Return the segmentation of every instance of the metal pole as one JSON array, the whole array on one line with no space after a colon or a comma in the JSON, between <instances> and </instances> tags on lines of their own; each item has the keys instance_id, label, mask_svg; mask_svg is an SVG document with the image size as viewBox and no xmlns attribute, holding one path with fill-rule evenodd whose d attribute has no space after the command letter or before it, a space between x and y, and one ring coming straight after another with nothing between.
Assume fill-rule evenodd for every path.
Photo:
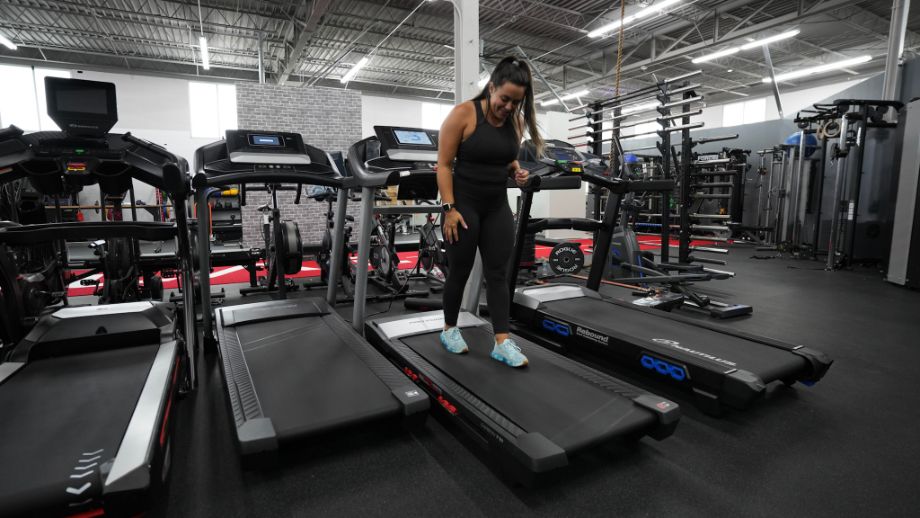
<instances>
[{"instance_id":1,"label":"metal pole","mask_svg":"<svg viewBox=\"0 0 920 518\"><path fill-rule=\"evenodd\" d=\"M774 148L771 153L771 158L770 160L771 166L769 170L767 181L767 189L765 214L764 218L763 227L775 228L773 219L775 218L774 211L775 207L775 203L773 196L773 179L776 173L776 149ZM775 230L770 233L770 244L776 244Z\"/></svg>"},{"instance_id":2,"label":"metal pole","mask_svg":"<svg viewBox=\"0 0 920 518\"><path fill-rule=\"evenodd\" d=\"M370 239L373 226L374 194L374 187L362 187L360 222L357 263L356 268L355 297L353 311L353 318L352 325L359 333L363 334L365 315L366 297L368 273L368 263L370 244Z\"/></svg>"},{"instance_id":3,"label":"metal pole","mask_svg":"<svg viewBox=\"0 0 920 518\"><path fill-rule=\"evenodd\" d=\"M845 177L847 156L837 156L835 179L832 203L831 217L832 217L827 256L826 269L832 271L835 267L836 261L837 245L841 207L841 195L843 191L843 181ZM845 114L841 117L840 126L840 135L838 145L838 149L845 153L846 151L847 127L847 119Z\"/></svg>"},{"instance_id":4,"label":"metal pole","mask_svg":"<svg viewBox=\"0 0 920 518\"><path fill-rule=\"evenodd\" d=\"M763 45L762 48L765 61L771 80L771 85L778 113L780 119L784 118L784 116L780 93L778 89L778 85L775 79L775 73L768 45Z\"/></svg>"},{"instance_id":5,"label":"metal pole","mask_svg":"<svg viewBox=\"0 0 920 518\"><path fill-rule=\"evenodd\" d=\"M782 146L781 150L780 173L777 190L775 211L774 228L774 243L777 244L784 241L785 235L783 231L784 221L784 212L786 192L786 170L788 162L786 148Z\"/></svg>"},{"instance_id":6,"label":"metal pole","mask_svg":"<svg viewBox=\"0 0 920 518\"><path fill-rule=\"evenodd\" d=\"M264 84L265 82L264 66L263 65L262 33L260 31L258 34L258 48L257 46L258 54L258 79L260 84Z\"/></svg>"},{"instance_id":7,"label":"metal pole","mask_svg":"<svg viewBox=\"0 0 920 518\"><path fill-rule=\"evenodd\" d=\"M828 147L828 140L826 136L821 139L821 158L816 171L816 180L817 206L814 212L814 220L812 241L813 255L818 254L821 226L821 220L823 203L824 181L826 170Z\"/></svg>"},{"instance_id":8,"label":"metal pole","mask_svg":"<svg viewBox=\"0 0 920 518\"><path fill-rule=\"evenodd\" d=\"M882 96L882 100L895 100L898 88L899 68L904 48L910 2L910 0L893 0L885 72Z\"/></svg>"},{"instance_id":9,"label":"metal pole","mask_svg":"<svg viewBox=\"0 0 920 518\"><path fill-rule=\"evenodd\" d=\"M210 241L209 230L211 222L208 207L208 198L216 189L204 187L197 192L197 219L199 282L199 288L201 297L202 327L204 344L209 351L216 345L216 337L214 333L211 312L210 285ZM193 289L192 286L187 286L183 289ZM177 209L175 217L179 217Z\"/></svg>"},{"instance_id":10,"label":"metal pole","mask_svg":"<svg viewBox=\"0 0 920 518\"><path fill-rule=\"evenodd\" d=\"M807 132L804 129L800 131L800 143L798 153L797 171L793 178L791 208L791 242L797 247L799 243L800 213L801 196L803 188L805 167L805 156Z\"/></svg>"},{"instance_id":11,"label":"metal pole","mask_svg":"<svg viewBox=\"0 0 920 518\"><path fill-rule=\"evenodd\" d=\"M341 257L345 248L344 238L346 222L347 203L349 195L349 189L343 188L338 190L336 211L333 226L333 235L332 252L330 258L329 272L327 282L327 291L326 300L331 306L336 303L336 292L338 280L343 273L341 271L341 264L349 259ZM355 305L358 303L356 298Z\"/></svg>"},{"instance_id":12,"label":"metal pole","mask_svg":"<svg viewBox=\"0 0 920 518\"><path fill-rule=\"evenodd\" d=\"M756 221L755 225L758 229L762 227L763 219L762 215L763 195L763 186L764 178L760 171L765 171L765 159L766 153L760 152L760 166L757 172L759 179L757 193L757 198Z\"/></svg>"}]
</instances>

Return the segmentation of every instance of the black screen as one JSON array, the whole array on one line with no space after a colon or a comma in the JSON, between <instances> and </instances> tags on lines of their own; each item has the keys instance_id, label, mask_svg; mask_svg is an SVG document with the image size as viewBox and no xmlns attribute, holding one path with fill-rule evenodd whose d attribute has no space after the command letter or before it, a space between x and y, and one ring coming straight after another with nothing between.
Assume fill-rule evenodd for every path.
<instances>
[{"instance_id":1,"label":"black screen","mask_svg":"<svg viewBox=\"0 0 920 518\"><path fill-rule=\"evenodd\" d=\"M58 111L77 113L85 113L99 115L104 115L108 114L108 98L106 89L70 89L62 88L55 91L55 99Z\"/></svg>"}]
</instances>

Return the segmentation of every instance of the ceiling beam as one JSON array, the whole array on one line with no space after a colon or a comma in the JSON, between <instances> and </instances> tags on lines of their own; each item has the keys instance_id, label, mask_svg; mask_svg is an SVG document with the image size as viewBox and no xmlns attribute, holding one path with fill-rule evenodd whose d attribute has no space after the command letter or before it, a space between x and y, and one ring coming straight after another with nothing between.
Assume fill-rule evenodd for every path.
<instances>
[{"instance_id":1,"label":"ceiling beam","mask_svg":"<svg viewBox=\"0 0 920 518\"><path fill-rule=\"evenodd\" d=\"M685 57L692 53L717 45L730 42L780 26L822 14L851 5L853 0L824 0L799 13L797 9L792 12L774 18L745 28L736 30L730 36L723 35L714 41L711 39L679 48L666 53L662 53L650 58L631 63L622 67L621 74ZM574 88L585 85L597 80L603 80L612 77L613 73L607 72L601 78L581 80L568 86Z\"/></svg>"},{"instance_id":2,"label":"ceiling beam","mask_svg":"<svg viewBox=\"0 0 920 518\"><path fill-rule=\"evenodd\" d=\"M287 55L285 60L281 64L281 69L277 77L277 84L282 85L287 81L291 73L298 67L300 59L305 48L312 38L319 25L321 19L326 13L333 0L314 0L307 18L302 27L291 50Z\"/></svg>"},{"instance_id":3,"label":"ceiling beam","mask_svg":"<svg viewBox=\"0 0 920 518\"><path fill-rule=\"evenodd\" d=\"M758 0L736 0L718 6L714 9L705 11L704 15L694 20L681 20L659 28L652 31L654 36L665 35L694 26L699 22L710 16L715 16L748 5ZM604 54L604 48L581 56L571 61L567 64L575 64L602 59ZM561 72L561 66L546 71L546 75L554 75ZM632 29L641 28L641 22L638 26L626 27L625 30L629 31ZM641 40L638 44L642 44L646 40Z\"/></svg>"}]
</instances>

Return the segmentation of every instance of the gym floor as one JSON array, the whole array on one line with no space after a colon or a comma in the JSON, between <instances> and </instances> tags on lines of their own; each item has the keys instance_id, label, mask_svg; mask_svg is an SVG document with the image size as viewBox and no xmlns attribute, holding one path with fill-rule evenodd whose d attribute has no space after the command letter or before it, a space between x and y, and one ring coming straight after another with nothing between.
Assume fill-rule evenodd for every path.
<instances>
[{"instance_id":1,"label":"gym floor","mask_svg":"<svg viewBox=\"0 0 920 518\"><path fill-rule=\"evenodd\" d=\"M920 294L885 283L876 270L824 272L821 263L780 259L756 260L750 248L733 248L728 268L739 273L735 279L711 283L708 292L754 306L754 314L724 325L811 346L827 353L835 362L825 378L813 388L774 386L766 398L748 410L714 418L700 413L688 398L656 390L682 404L683 418L673 436L660 442L646 438L635 444L611 444L579 456L557 480L533 491L505 483L484 461L482 453L435 411L422 430L409 434L394 424L341 432L283 451L281 466L269 471L243 471L232 440L228 411L215 357L206 357L201 365L200 390L180 404L169 494L154 511L165 516L535 516L916 516L920 510L920 393L916 367L920 361ZM627 290L604 287L605 293L628 299ZM234 299L232 286L228 303L243 303L264 298ZM387 309L387 304L369 305L368 313ZM396 301L389 310L403 312L402 304ZM350 306L339 309L350 320Z\"/></svg>"}]
</instances>

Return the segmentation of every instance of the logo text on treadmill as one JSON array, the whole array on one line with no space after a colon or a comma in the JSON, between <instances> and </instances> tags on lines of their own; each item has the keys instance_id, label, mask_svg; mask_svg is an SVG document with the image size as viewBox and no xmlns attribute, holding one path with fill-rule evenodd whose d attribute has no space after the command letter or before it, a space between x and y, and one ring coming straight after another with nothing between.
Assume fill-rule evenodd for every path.
<instances>
[{"instance_id":1,"label":"logo text on treadmill","mask_svg":"<svg viewBox=\"0 0 920 518\"><path fill-rule=\"evenodd\" d=\"M418 390L412 390L405 392L405 394L408 397L418 397L420 394Z\"/></svg>"},{"instance_id":2,"label":"logo text on treadmill","mask_svg":"<svg viewBox=\"0 0 920 518\"><path fill-rule=\"evenodd\" d=\"M591 330L580 327L576 327L576 334L579 336L603 345L608 345L609 341L609 336L598 333Z\"/></svg>"},{"instance_id":3,"label":"logo text on treadmill","mask_svg":"<svg viewBox=\"0 0 920 518\"><path fill-rule=\"evenodd\" d=\"M652 338L651 341L657 343L668 346L674 349L706 359L717 363L735 368L736 368L738 363L728 360L700 351L681 345L680 342L674 340L661 338Z\"/></svg>"}]
</instances>

